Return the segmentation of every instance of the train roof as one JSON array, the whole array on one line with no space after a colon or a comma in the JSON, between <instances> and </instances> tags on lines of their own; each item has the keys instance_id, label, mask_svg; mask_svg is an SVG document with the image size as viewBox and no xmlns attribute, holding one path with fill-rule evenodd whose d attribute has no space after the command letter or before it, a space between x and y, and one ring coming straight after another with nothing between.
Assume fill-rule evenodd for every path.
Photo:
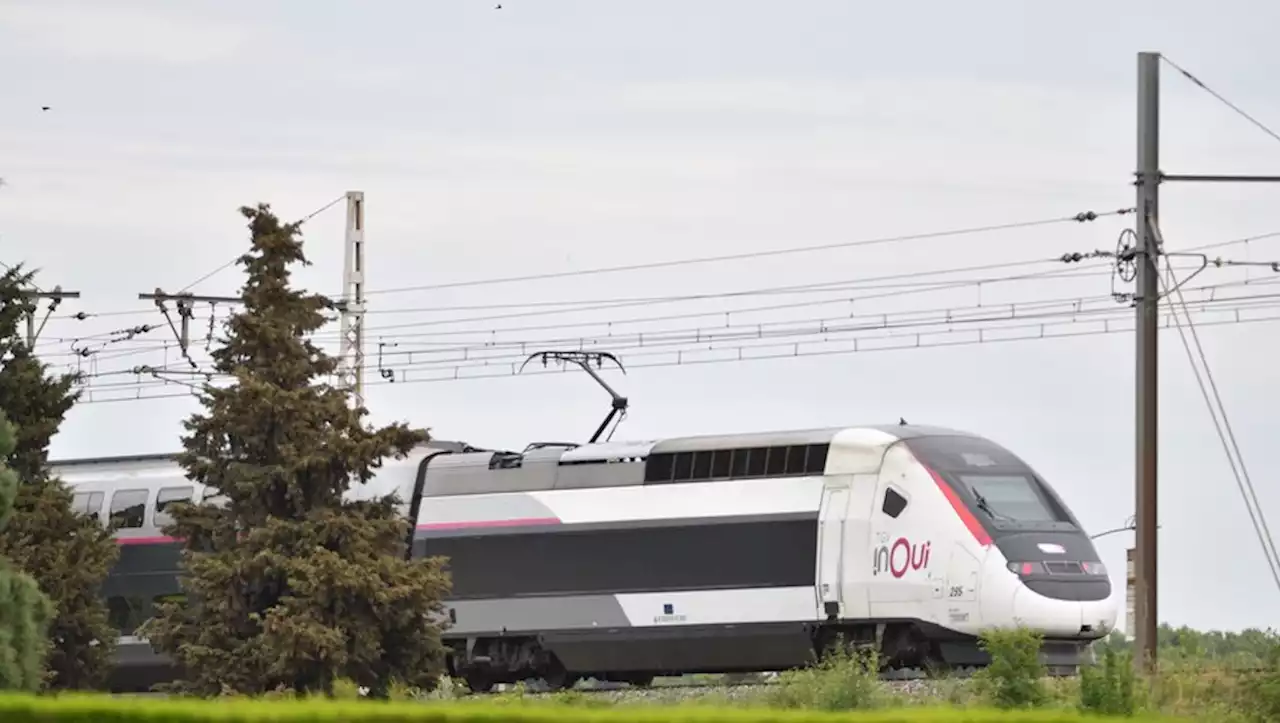
<instances>
[{"instance_id":1,"label":"train roof","mask_svg":"<svg viewBox=\"0 0 1280 723\"><path fill-rule=\"evenodd\" d=\"M477 453L510 455L523 454L536 450L547 456L558 456L561 461L570 464L589 460L643 458L650 454L723 449L820 444L830 444L837 434L851 430L862 429L878 431L900 439L945 435L974 436L969 432L931 425L876 424L791 430L696 435L656 439L577 444L568 442L531 444L524 453L478 448L465 442L445 440L430 440L423 447L458 453ZM179 452L76 458L51 460L51 466L62 468L106 464L163 462L175 462ZM560 455L548 454L554 449L562 450Z\"/></svg>"},{"instance_id":2,"label":"train roof","mask_svg":"<svg viewBox=\"0 0 1280 723\"><path fill-rule=\"evenodd\" d=\"M117 464L138 464L158 462L175 462L181 453L175 452L158 453L127 455L88 457L50 460L49 465L56 468L61 468ZM432 439L419 447L424 448L445 450L453 452L481 451L464 442Z\"/></svg>"}]
</instances>

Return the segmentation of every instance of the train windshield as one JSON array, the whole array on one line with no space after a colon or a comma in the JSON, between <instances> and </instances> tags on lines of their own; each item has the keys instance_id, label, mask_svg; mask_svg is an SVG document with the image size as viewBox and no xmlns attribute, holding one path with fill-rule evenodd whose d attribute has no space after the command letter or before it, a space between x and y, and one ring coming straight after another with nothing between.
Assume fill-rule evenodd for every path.
<instances>
[{"instance_id":1,"label":"train windshield","mask_svg":"<svg viewBox=\"0 0 1280 723\"><path fill-rule=\"evenodd\" d=\"M1062 522L1069 521L1055 514L1037 490L1035 480L1023 475L976 475L958 474L958 479L964 484L978 508L997 520L1013 522Z\"/></svg>"},{"instance_id":2,"label":"train windshield","mask_svg":"<svg viewBox=\"0 0 1280 723\"><path fill-rule=\"evenodd\" d=\"M1026 529L1073 529L1076 523L1063 504L1029 466L1010 452L989 440L958 435L922 437L907 440L907 444L919 461L938 473L978 512L985 515L995 527Z\"/></svg>"}]
</instances>

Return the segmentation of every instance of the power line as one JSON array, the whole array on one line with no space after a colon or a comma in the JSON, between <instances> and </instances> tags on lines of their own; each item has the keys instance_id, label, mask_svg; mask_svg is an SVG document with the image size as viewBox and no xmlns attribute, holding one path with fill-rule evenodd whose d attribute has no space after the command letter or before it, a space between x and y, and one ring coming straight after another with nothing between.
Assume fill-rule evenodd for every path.
<instances>
[{"instance_id":1,"label":"power line","mask_svg":"<svg viewBox=\"0 0 1280 723\"><path fill-rule=\"evenodd\" d=\"M1280 555L1277 555L1275 545L1241 453L1202 346L1179 283L1175 279L1172 292L1177 294L1179 304L1187 315L1187 327L1195 344L1200 363L1204 368L1203 380L1185 333L1175 311L1173 318L1200 391L1211 417L1254 528L1276 585L1280 590ZM1162 276L1160 281L1166 295L1171 294L1168 285ZM1212 392L1213 401L1209 400ZM1171 269L1168 274L1173 277Z\"/></svg>"},{"instance_id":2,"label":"power line","mask_svg":"<svg viewBox=\"0 0 1280 723\"><path fill-rule=\"evenodd\" d=\"M380 347L415 345L411 349L381 352L382 357L393 357L452 352L489 351L506 348L523 353L527 347L545 347L590 344L624 344L633 339L640 345L651 345L675 335L684 335L695 341L705 341L727 333L746 334L753 337L776 333L785 325L808 324L830 329L834 325L853 323L885 325L891 318L909 318L921 315L946 321L960 320L971 314L1007 314L1009 319L1024 318L1034 310L1043 311L1045 307L1068 306L1064 313L1089 313L1084 308L1087 304L1107 302L1107 312L1120 312L1111 295L1090 296L1066 296L1049 299L1012 301L884 312L853 313L837 316L825 316L756 322L729 323L713 326L704 325L654 329L596 335L503 339L400 342L406 337L392 337L391 341L381 343ZM1193 291L1215 293L1220 290L1245 285L1244 282L1229 282L1189 288ZM1207 300L1216 303L1236 302L1270 298L1275 295L1246 295ZM1273 280L1257 281L1247 285L1257 286L1280 282L1278 278ZM477 330L472 333L490 336L489 332ZM599 322L598 326L611 326L606 322Z\"/></svg>"},{"instance_id":3,"label":"power line","mask_svg":"<svg viewBox=\"0 0 1280 723\"><path fill-rule=\"evenodd\" d=\"M1097 336L1109 334L1132 332L1132 328L1105 328L1099 330L1079 331L1040 336L951 341L943 343L918 343L907 346L885 347L866 347L779 353L728 359L706 360L680 360L672 362L628 365L629 368L651 368L771 360L787 358L816 357L880 351L900 351L942 347L955 347L997 343ZM138 396L103 399L86 398L79 404L95 404L153 400L190 397L190 392L141 396L142 390L166 386L162 383L145 383L128 387L138 392ZM405 379L392 382L384 380L372 380L367 385L430 383L487 379L515 376L512 370L485 374L458 375L420 379ZM1255 323L1280 322L1280 314L1272 316L1249 319L1200 322L1201 327ZM542 371L535 369L526 371L522 376L535 376L547 373L564 373L559 371Z\"/></svg>"},{"instance_id":4,"label":"power line","mask_svg":"<svg viewBox=\"0 0 1280 723\"><path fill-rule=\"evenodd\" d=\"M661 353L675 360L636 363L629 361L628 368L678 366L855 353L865 351L886 351L1013 341L1026 341L1130 332L1133 327L1110 324L1114 320L1124 320L1123 309L1113 309L1112 318L1094 320L1103 324L1101 329L1080 330L1081 322L1070 314L1056 314L1062 320L991 328L978 327L960 331L935 330L904 334L900 333L872 335L833 341L809 342L817 349L801 349L797 343L775 343L763 345L741 345L710 350L671 350ZM417 383L510 376L517 364L486 362L478 364L457 364L424 368L419 364L396 366L395 370L440 371L449 374L423 379L401 377L393 381L385 378L372 383ZM163 386L165 382L125 382L89 385L85 390L90 393L114 390L121 393L138 392ZM1236 311L1235 316L1214 321L1201 322L1201 326L1209 326L1280 321L1280 315L1247 318L1240 316L1236 308L1194 312L1200 314ZM714 352L729 354L729 358L696 359L691 356L695 353ZM990 333L1028 330L1033 333L1014 337L992 337ZM128 400L175 398L189 395L181 393L128 398ZM866 342L904 340L909 343L880 347L868 346ZM89 399L84 403L103 403L127 399ZM1050 333L1046 330L1058 327L1074 328L1074 331ZM132 370L116 370L99 376L130 374ZM629 359L659 355L643 352L629 355ZM927 342L927 336L951 339L944 342ZM956 337L964 333L975 335L972 339L956 341ZM467 374L468 369L486 369L489 373ZM781 351L760 353L770 348ZM844 345L843 348L829 349L834 345ZM1280 305L1272 303L1267 309Z\"/></svg>"},{"instance_id":5,"label":"power line","mask_svg":"<svg viewBox=\"0 0 1280 723\"><path fill-rule=\"evenodd\" d=\"M190 283L180 289L176 294L181 294L236 264L242 257L242 255L238 255L227 262ZM330 208L345 199L345 194L342 195L327 203L303 217L298 223L304 223Z\"/></svg>"},{"instance_id":6,"label":"power line","mask_svg":"<svg viewBox=\"0 0 1280 723\"><path fill-rule=\"evenodd\" d=\"M1165 55L1161 54L1159 58L1181 74L1191 82L1202 89L1275 140L1280 142L1280 136L1265 124L1251 115L1219 93L1188 71L1183 68Z\"/></svg>"},{"instance_id":7,"label":"power line","mask_svg":"<svg viewBox=\"0 0 1280 723\"><path fill-rule=\"evenodd\" d=\"M674 353L715 351L726 348L741 349L758 346L792 345L816 337L823 342L856 341L871 337L855 336L861 332L878 331L890 332L882 338L937 334L1005 332L1020 329L1040 329L1053 320L1072 325L1109 322L1127 319L1124 308L1115 307L1107 309L1035 311L1008 316L998 315L894 321L878 323L830 324L828 320L818 320L809 327L756 331L734 331L652 339L584 339L576 348L603 348L615 353L627 353L626 362L630 368L637 357L656 356ZM416 352L427 359L405 364L383 365L389 369L420 368L433 365L450 366L461 364L521 363L534 350L557 344L533 341L505 352L480 346L432 352ZM1200 313L1233 313L1280 308L1280 293L1263 298L1191 302L1200 307ZM744 342L732 347L715 346L729 342ZM444 354L460 355L454 358L434 358ZM762 345L746 344L755 340L767 341Z\"/></svg>"},{"instance_id":8,"label":"power line","mask_svg":"<svg viewBox=\"0 0 1280 723\"><path fill-rule=\"evenodd\" d=\"M366 314L442 313L460 311L481 311L517 308L524 309L547 307L581 305L594 305L672 303L761 295L780 295L834 292L849 288L878 288L872 284L937 275L995 270L1033 264L1059 262L1059 257L946 268L926 271L908 272L775 287L759 287L723 292L662 296L600 299L551 300L448 306L367 309ZM1188 247L1182 252L1191 252L1280 238L1280 230ZM154 306L140 308L57 316L53 319L77 319L152 314L156 311ZM967 280L973 284L999 283L1002 277L989 277ZM1077 269L1060 272L1072 278L1090 276ZM931 282L919 282L903 286L919 286ZM890 283L882 288L894 288Z\"/></svg>"},{"instance_id":9,"label":"power line","mask_svg":"<svg viewBox=\"0 0 1280 723\"><path fill-rule=\"evenodd\" d=\"M551 279L682 266L705 263L751 259L913 241L1035 227L1070 222L1085 223L1104 217L1124 215L1134 210L1130 208L1101 213L1087 211L1068 216L929 232L798 247L625 265L543 273L367 291L366 295L415 292Z\"/></svg>"}]
</instances>

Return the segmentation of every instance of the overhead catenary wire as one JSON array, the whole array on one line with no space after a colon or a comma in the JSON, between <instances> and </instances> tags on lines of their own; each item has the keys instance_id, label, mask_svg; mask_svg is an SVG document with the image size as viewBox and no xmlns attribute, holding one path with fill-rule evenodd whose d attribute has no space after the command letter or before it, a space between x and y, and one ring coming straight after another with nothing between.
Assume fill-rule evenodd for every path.
<instances>
[{"instance_id":1,"label":"overhead catenary wire","mask_svg":"<svg viewBox=\"0 0 1280 723\"><path fill-rule=\"evenodd\" d=\"M686 366L842 355L880 351L899 351L946 347L956 347L1007 342L1036 341L1105 335L1132 331L1132 329L1111 328L1099 330L1077 331L1047 336L1040 336L952 341L941 343L919 343L908 346L886 347L868 347L805 351L797 353L787 352L738 358L693 361L689 360L632 365L627 368L648 368ZM134 392L134 396L110 398L85 398L81 403L86 404L173 399L192 396L189 392L151 395L141 395L144 390L165 386L164 382L123 385L122 393ZM391 381L378 379L370 381L368 385L435 383L487 379L516 376L514 370L505 370L494 373L455 375L419 379L415 378ZM1264 318L1202 322L1201 327L1258 323L1280 322L1280 314ZM533 376L549 373L562 373L562 370L542 370L530 369L520 376ZM88 389L91 395L97 388Z\"/></svg>"},{"instance_id":2,"label":"overhead catenary wire","mask_svg":"<svg viewBox=\"0 0 1280 723\"><path fill-rule=\"evenodd\" d=\"M1189 81L1206 92L1276 141L1280 141L1280 135L1270 127L1247 112L1208 85L1200 79L1163 54L1160 54L1161 60L1185 77Z\"/></svg>"},{"instance_id":3,"label":"overhead catenary wire","mask_svg":"<svg viewBox=\"0 0 1280 723\"><path fill-rule=\"evenodd\" d=\"M1105 212L1086 211L1071 215L1024 221L864 239L833 243L661 261L493 278L441 283L407 287L367 290L366 296L460 288L487 285L546 280L580 276L636 271L780 256L905 242L1029 228L1071 222L1083 223L1106 217L1133 213L1132 207Z\"/></svg>"},{"instance_id":4,"label":"overhead catenary wire","mask_svg":"<svg viewBox=\"0 0 1280 723\"><path fill-rule=\"evenodd\" d=\"M973 338L956 340L960 333L941 330L905 334L871 335L835 342L816 342L810 345L818 348L802 349L791 343L764 345L753 349L745 345L714 350L733 355L726 358L694 359L690 350L678 350L666 354L677 358L664 361L628 363L628 368L681 366L800 357L825 356L858 352L904 350L1001 342L1025 341L1118 333L1132 330L1127 325L1105 323L1101 329L1082 329L1079 320L1064 318L1056 323L1046 322L1032 324L1022 327L1033 329L1034 333L1013 337L992 337L991 332L1009 331L1008 327L993 329L980 327L968 330ZM476 366L473 370L483 368L484 374L469 373L466 364L437 369L445 374L427 378L403 378L370 382L374 384L393 383L417 383L451 381L509 376L514 373L514 364L485 363ZM88 386L87 392L98 395L87 398L86 402L103 403L120 399L103 399L100 392L135 393L134 398L168 398L182 396L186 394L137 396L143 392L166 384L160 382L124 382ZM1237 314L1228 318L1204 322L1202 326L1271 322L1280 321L1280 315L1245 318ZM908 343L879 347L866 344L877 339L904 341ZM1050 327L1070 327L1074 330L1059 333L1046 333ZM130 370L119 370L101 375L107 376L127 374ZM1111 320L1125 322L1128 317L1117 315ZM773 353L761 353L764 347L773 347ZM925 337L936 337L946 341L927 341ZM540 373L530 369L525 375ZM829 348L843 344L841 348Z\"/></svg>"},{"instance_id":5,"label":"overhead catenary wire","mask_svg":"<svg viewBox=\"0 0 1280 723\"><path fill-rule=\"evenodd\" d=\"M1253 484L1220 395L1196 328L1181 288L1171 269L1167 272L1173 280L1172 293L1177 295L1178 305L1187 315L1187 327L1196 349L1194 354L1175 309L1173 318L1200 391L1207 407L1257 536L1276 586L1280 591L1280 559L1264 513L1257 499ZM1159 279L1166 296L1171 293L1169 284L1161 275ZM1197 363L1197 357L1204 370L1203 379Z\"/></svg>"}]
</instances>

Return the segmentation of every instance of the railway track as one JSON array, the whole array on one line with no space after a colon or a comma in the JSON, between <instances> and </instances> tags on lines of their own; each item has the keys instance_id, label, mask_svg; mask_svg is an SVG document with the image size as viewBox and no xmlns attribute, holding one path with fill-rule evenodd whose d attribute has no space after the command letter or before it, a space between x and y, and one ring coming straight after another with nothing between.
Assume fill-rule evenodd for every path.
<instances>
[{"instance_id":1,"label":"railway track","mask_svg":"<svg viewBox=\"0 0 1280 723\"><path fill-rule=\"evenodd\" d=\"M602 695L630 691L659 692L681 690L704 690L761 688L779 684L778 674L766 674L766 677L748 680L692 680L681 678L656 679L651 685L639 687L624 683L601 682L592 680L586 681L572 688L572 692L590 695ZM943 672L932 672L923 668L907 668L882 671L879 676L880 681L887 683L909 683L940 678L969 679L982 668L976 667L951 668ZM527 695L550 695L556 692L547 689L542 681L529 681L525 688ZM1047 670L1048 677L1075 677L1079 669L1072 667L1057 667ZM514 689L515 685L507 684L481 695L496 695Z\"/></svg>"}]
</instances>

